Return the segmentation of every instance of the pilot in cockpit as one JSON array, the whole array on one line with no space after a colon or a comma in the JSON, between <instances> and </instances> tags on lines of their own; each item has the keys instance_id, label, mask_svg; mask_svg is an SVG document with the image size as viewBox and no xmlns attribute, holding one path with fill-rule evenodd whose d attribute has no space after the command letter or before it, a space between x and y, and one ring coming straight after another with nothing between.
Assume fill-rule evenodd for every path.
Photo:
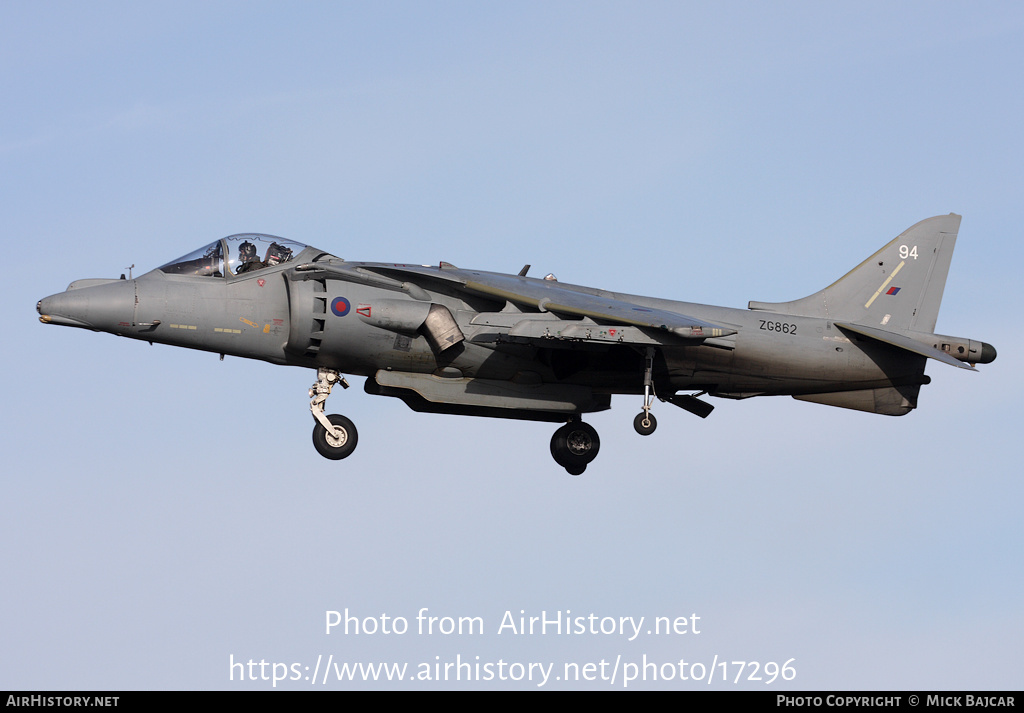
<instances>
[{"instance_id":1,"label":"pilot in cockpit","mask_svg":"<svg viewBox=\"0 0 1024 713\"><path fill-rule=\"evenodd\" d=\"M292 255L292 250L274 241L268 249L265 262L266 266L273 266L287 261L291 259Z\"/></svg>"},{"instance_id":2,"label":"pilot in cockpit","mask_svg":"<svg viewBox=\"0 0 1024 713\"><path fill-rule=\"evenodd\" d=\"M241 263L236 270L236 274L241 274L250 271L259 269L265 266L264 263L259 260L256 246L248 241L244 241L239 247L239 258Z\"/></svg>"}]
</instances>

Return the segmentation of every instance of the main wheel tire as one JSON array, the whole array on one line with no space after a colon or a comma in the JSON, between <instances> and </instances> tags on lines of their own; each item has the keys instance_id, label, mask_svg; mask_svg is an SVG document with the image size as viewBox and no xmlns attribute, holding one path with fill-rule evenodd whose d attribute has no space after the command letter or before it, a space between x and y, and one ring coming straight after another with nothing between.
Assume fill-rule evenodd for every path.
<instances>
[{"instance_id":1,"label":"main wheel tire","mask_svg":"<svg viewBox=\"0 0 1024 713\"><path fill-rule=\"evenodd\" d=\"M559 428L552 437L550 446L552 456L557 463L571 472L585 466L594 460L598 454L600 446L600 439L596 430L591 426L580 421L574 421Z\"/></svg>"},{"instance_id":2,"label":"main wheel tire","mask_svg":"<svg viewBox=\"0 0 1024 713\"><path fill-rule=\"evenodd\" d=\"M358 439L358 433L352 421L339 414L331 414L326 417L334 427L334 432L330 433L317 421L313 430L312 439L317 452L325 458L333 460L340 460L350 455L356 447Z\"/></svg>"},{"instance_id":3,"label":"main wheel tire","mask_svg":"<svg viewBox=\"0 0 1024 713\"><path fill-rule=\"evenodd\" d=\"M633 425L637 433L644 436L650 435L657 429L657 421L652 413L641 412L634 418Z\"/></svg>"}]
</instances>

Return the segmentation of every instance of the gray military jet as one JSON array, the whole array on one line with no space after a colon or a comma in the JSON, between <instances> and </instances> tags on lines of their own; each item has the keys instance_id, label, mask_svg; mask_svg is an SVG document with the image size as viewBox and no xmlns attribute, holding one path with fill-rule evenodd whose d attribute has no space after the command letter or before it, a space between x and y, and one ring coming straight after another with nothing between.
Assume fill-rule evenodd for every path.
<instances>
[{"instance_id":1,"label":"gray military jet","mask_svg":"<svg viewBox=\"0 0 1024 713\"><path fill-rule=\"evenodd\" d=\"M549 445L554 461L576 476L599 454L599 436L581 415L609 409L613 393L642 396L642 408L632 425L643 436L655 432L654 398L666 401L704 419L714 408L702 395L735 399L771 395L887 415L903 415L915 408L928 358L963 369L994 361L997 351L987 343L933 333L961 219L954 214L926 219L905 231L839 280L811 296L785 303L750 302L747 311L624 294L528 277L528 265L515 275L460 269L442 261L438 266L347 262L317 248L258 233L225 237L135 279L80 279L36 304L42 322L107 332L127 337L317 370L317 380L310 390L314 446L323 457L342 460L355 450L358 432L348 417L325 413L325 403L335 385L349 386L341 372L366 376L365 392L399 398L415 411L561 422Z\"/></svg>"}]
</instances>

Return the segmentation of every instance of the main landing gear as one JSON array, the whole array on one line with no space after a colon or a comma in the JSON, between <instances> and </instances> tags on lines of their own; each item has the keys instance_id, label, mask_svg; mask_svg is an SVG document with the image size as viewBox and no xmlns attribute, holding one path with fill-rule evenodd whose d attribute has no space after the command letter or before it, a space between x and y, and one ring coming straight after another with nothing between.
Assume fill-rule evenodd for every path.
<instances>
[{"instance_id":1,"label":"main landing gear","mask_svg":"<svg viewBox=\"0 0 1024 713\"><path fill-rule=\"evenodd\" d=\"M334 386L340 383L344 389L350 386L337 370L322 367L317 370L317 380L309 390L311 412L315 421L312 437L315 448L323 457L333 460L344 459L355 450L358 440L357 430L352 421L342 415L325 413L325 404ZM550 442L550 452L555 461L573 476L581 475L600 452L600 439L596 430L576 415L555 431ZM655 393L652 375L655 349L649 348L645 351L644 372L644 408L634 419L633 426L640 435L650 435L656 430L657 422L651 411ZM702 418L706 417L714 407L693 396L677 394L664 399Z\"/></svg>"},{"instance_id":2,"label":"main landing gear","mask_svg":"<svg viewBox=\"0 0 1024 713\"><path fill-rule=\"evenodd\" d=\"M595 459L598 454L600 446L600 439L596 430L591 426L575 418L561 427L553 434L550 445L551 454L555 461L566 469L568 473L574 476L582 474L589 463Z\"/></svg>"},{"instance_id":3,"label":"main landing gear","mask_svg":"<svg viewBox=\"0 0 1024 713\"><path fill-rule=\"evenodd\" d=\"M550 447L551 453L555 461L573 476L582 474L589 463L595 459L600 449L600 440L596 430L591 426L579 420L579 416L574 416L570 422L558 429L552 436ZM644 401L643 410L634 418L633 425L637 433L645 436L653 434L657 426L657 421L651 411L651 406L656 395L653 382L653 371L655 351L653 347L646 347L644 354Z\"/></svg>"},{"instance_id":4,"label":"main landing gear","mask_svg":"<svg viewBox=\"0 0 1024 713\"><path fill-rule=\"evenodd\" d=\"M312 438L315 448L323 457L334 460L340 460L351 454L357 446L358 434L353 422L340 414L325 415L325 403L333 387L339 382L346 390L350 385L336 370L320 367L317 373L317 380L308 391L311 399L310 409L316 422L313 431Z\"/></svg>"}]
</instances>

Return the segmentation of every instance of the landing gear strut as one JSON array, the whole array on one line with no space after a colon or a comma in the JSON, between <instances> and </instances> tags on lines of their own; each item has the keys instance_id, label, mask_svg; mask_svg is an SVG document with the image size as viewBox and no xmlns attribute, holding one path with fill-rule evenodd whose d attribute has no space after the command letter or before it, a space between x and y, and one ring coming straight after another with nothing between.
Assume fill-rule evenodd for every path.
<instances>
[{"instance_id":1,"label":"landing gear strut","mask_svg":"<svg viewBox=\"0 0 1024 713\"><path fill-rule=\"evenodd\" d=\"M312 438L315 448L323 457L334 460L343 459L352 453L357 445L358 433L352 421L339 414L325 415L325 403L334 386L339 383L345 388L349 387L348 383L336 370L320 367L317 373L317 380L308 391L311 398L310 409L316 423L313 430Z\"/></svg>"},{"instance_id":2,"label":"landing gear strut","mask_svg":"<svg viewBox=\"0 0 1024 713\"><path fill-rule=\"evenodd\" d=\"M550 447L552 456L557 463L565 468L567 472L574 476L582 474L589 463L595 459L598 454L600 446L600 439L596 430L591 426L575 418L557 430L552 437Z\"/></svg>"},{"instance_id":3,"label":"landing gear strut","mask_svg":"<svg viewBox=\"0 0 1024 713\"><path fill-rule=\"evenodd\" d=\"M657 421L651 412L651 406L655 397L652 374L653 373L654 347L647 347L645 351L644 367L644 403L642 412L635 417L633 425L637 433L645 436L653 434L657 426Z\"/></svg>"}]
</instances>

